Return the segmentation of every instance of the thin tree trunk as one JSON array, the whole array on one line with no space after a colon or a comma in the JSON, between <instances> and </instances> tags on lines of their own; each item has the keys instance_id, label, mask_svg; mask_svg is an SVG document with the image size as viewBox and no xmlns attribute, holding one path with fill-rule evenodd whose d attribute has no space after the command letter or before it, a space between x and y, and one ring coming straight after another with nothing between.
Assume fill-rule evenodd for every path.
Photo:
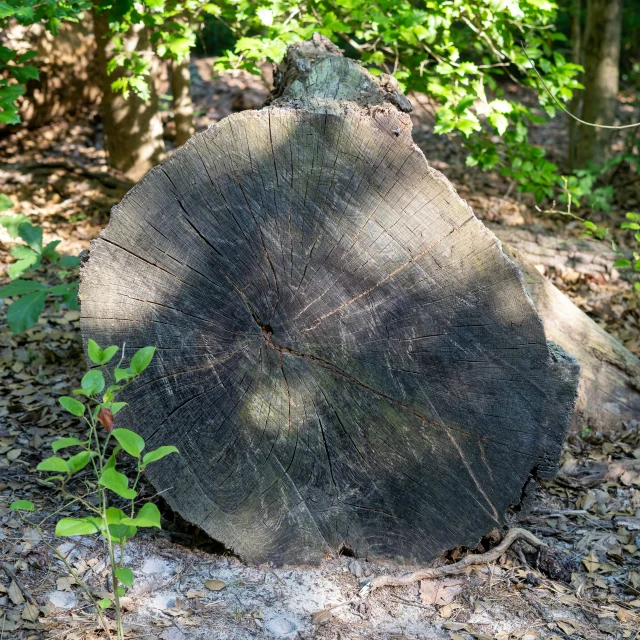
<instances>
[{"instance_id":1,"label":"thin tree trunk","mask_svg":"<svg viewBox=\"0 0 640 640\"><path fill-rule=\"evenodd\" d=\"M573 0L571 20L572 56L572 62L575 64L583 64L582 57L582 35L581 20L582 0ZM569 165L571 172L575 168L576 162L577 128L577 121L570 117L569 122L569 142L568 157ZM580 105L581 97L581 90L575 90L570 105L569 111L573 114L577 113Z\"/></svg>"},{"instance_id":2,"label":"thin tree trunk","mask_svg":"<svg viewBox=\"0 0 640 640\"><path fill-rule=\"evenodd\" d=\"M132 92L126 100L120 92L112 90L110 83L127 73L119 67L112 75L107 75L107 63L113 56L113 46L107 36L109 30L107 13L99 13L94 10L94 25L97 47L97 58L103 95L102 112L110 166L122 171L126 176L136 181L164 159L165 152L163 138L163 129L158 110L158 99L152 77L149 81L150 99L145 102ZM144 26L135 24L123 37L125 50L142 52L150 49L148 34Z\"/></svg>"},{"instance_id":3,"label":"thin tree trunk","mask_svg":"<svg viewBox=\"0 0 640 640\"><path fill-rule=\"evenodd\" d=\"M173 99L173 106L177 145L181 146L187 142L194 134L194 113L193 104L190 91L191 86L190 67L190 56L188 55L180 62L173 60L172 65L171 83Z\"/></svg>"},{"instance_id":4,"label":"thin tree trunk","mask_svg":"<svg viewBox=\"0 0 640 640\"><path fill-rule=\"evenodd\" d=\"M584 44L585 87L582 114L582 119L595 124L614 124L619 78L619 66L622 19L622 0L587 0L587 20ZM601 164L609 154L611 130L582 125L578 127L577 166L585 166L589 161Z\"/></svg>"}]
</instances>

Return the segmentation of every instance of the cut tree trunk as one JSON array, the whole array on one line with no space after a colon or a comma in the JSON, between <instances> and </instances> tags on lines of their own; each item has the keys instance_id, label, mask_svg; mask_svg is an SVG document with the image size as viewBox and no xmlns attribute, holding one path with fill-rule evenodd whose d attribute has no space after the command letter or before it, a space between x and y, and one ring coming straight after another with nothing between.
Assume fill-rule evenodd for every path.
<instances>
[{"instance_id":1,"label":"cut tree trunk","mask_svg":"<svg viewBox=\"0 0 640 640\"><path fill-rule=\"evenodd\" d=\"M410 105L389 77L375 78L317 34L311 41L291 46L278 76L278 91L267 109L235 114L194 138L135 187L113 211L110 224L92 246L81 284L83 334L102 345L127 343L127 350L156 344L157 356L143 378L125 393L129 406L118 414L119 425L139 431L149 448L172 443L182 452L148 467L149 478L174 509L247 560L312 564L347 547L360 556L426 561L457 545L474 546L487 531L503 524L508 507L519 509L535 478L554 474L575 398L578 370L573 358L547 340L539 317L522 284L520 272L442 174L431 168L411 138Z\"/></svg>"},{"instance_id":2,"label":"cut tree trunk","mask_svg":"<svg viewBox=\"0 0 640 640\"><path fill-rule=\"evenodd\" d=\"M112 40L108 38L109 31L108 12L101 13L94 9L93 14L97 50L96 55L103 95L101 108L110 166L119 170L132 180L138 180L163 159L165 154L162 123L159 115L157 95L153 80L149 80L149 100L144 101L132 92L126 99L121 92L112 89L110 84L128 72L119 66L111 75L107 73L108 62L114 56ZM147 30L144 25L132 25L128 32L122 36L125 50L148 55L151 53Z\"/></svg>"},{"instance_id":3,"label":"cut tree trunk","mask_svg":"<svg viewBox=\"0 0 640 640\"><path fill-rule=\"evenodd\" d=\"M584 79L583 104L581 116L586 122L602 125L612 125L615 119L619 78L619 65L621 41L622 15L622 0L587 0L587 17L584 42ZM590 162L601 166L610 154L611 130L581 124L578 128L577 153L577 163L579 167L584 167Z\"/></svg>"},{"instance_id":4,"label":"cut tree trunk","mask_svg":"<svg viewBox=\"0 0 640 640\"><path fill-rule=\"evenodd\" d=\"M188 55L181 61L173 60L171 71L171 85L175 127L176 127L176 142L179 147L183 145L194 135L194 111L191 95L190 56Z\"/></svg>"},{"instance_id":5,"label":"cut tree trunk","mask_svg":"<svg viewBox=\"0 0 640 640\"><path fill-rule=\"evenodd\" d=\"M544 277L521 251L509 245L502 245L506 253L516 261L522 270L525 286L532 299L543 322L546 336L575 357L580 367L580 377L577 402L569 427L572 432L580 434L585 427L612 435L619 431L623 422L630 422L640 417L640 360L578 308L573 302Z\"/></svg>"}]
</instances>

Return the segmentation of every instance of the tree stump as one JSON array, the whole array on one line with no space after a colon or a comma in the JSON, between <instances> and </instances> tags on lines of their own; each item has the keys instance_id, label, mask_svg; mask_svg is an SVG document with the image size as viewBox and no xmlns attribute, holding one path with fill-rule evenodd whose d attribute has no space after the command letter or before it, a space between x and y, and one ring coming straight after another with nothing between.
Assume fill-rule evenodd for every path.
<instances>
[{"instance_id":1,"label":"tree stump","mask_svg":"<svg viewBox=\"0 0 640 640\"><path fill-rule=\"evenodd\" d=\"M348 549L359 556L427 562L454 545L474 546L485 533L504 522L505 510L520 504L533 478L553 475L575 397L577 366L572 358L546 341L543 327L513 262L440 173L430 168L411 138L410 105L387 78L378 81L321 36L291 47L282 66L276 99L265 109L234 114L197 136L150 173L114 208L110 224L93 244L81 281L82 333L102 345L127 343L127 349L156 344L157 356L142 380L128 391L129 406L118 415L119 425L139 431L151 447L173 443L182 452L150 467L148 477L176 511L250 562L317 563L328 553Z\"/></svg>"}]
</instances>

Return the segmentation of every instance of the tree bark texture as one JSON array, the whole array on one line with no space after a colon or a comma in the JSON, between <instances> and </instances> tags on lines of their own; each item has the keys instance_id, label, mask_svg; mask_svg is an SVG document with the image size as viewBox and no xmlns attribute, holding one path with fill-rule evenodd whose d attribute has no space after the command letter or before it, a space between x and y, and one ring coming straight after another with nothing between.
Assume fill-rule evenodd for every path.
<instances>
[{"instance_id":1,"label":"tree bark texture","mask_svg":"<svg viewBox=\"0 0 640 640\"><path fill-rule=\"evenodd\" d=\"M147 176L114 208L109 226L93 244L81 283L83 335L103 345L126 343L129 350L154 343L159 353L142 380L126 392L129 406L118 415L120 425L139 431L150 447L174 443L182 452L149 467L149 478L177 512L250 561L313 564L345 547L362 556L428 561L454 545L475 545L484 533L504 523L507 508L521 503L535 478L554 474L575 397L578 368L573 358L548 341L518 269L441 173L431 168L411 137L410 105L388 76L377 80L321 36L291 47L280 71L275 99L265 109L234 114L193 139Z\"/></svg>"},{"instance_id":2,"label":"tree bark texture","mask_svg":"<svg viewBox=\"0 0 640 640\"><path fill-rule=\"evenodd\" d=\"M582 0L572 0L571 13L571 30L572 62L575 64L583 64L582 55L582 26L581 22L582 8ZM576 165L577 139L577 127L578 123L574 118L569 118L568 122L569 130L569 138L568 159L570 170L573 171ZM577 115L581 101L581 91L575 88L569 107L570 114Z\"/></svg>"},{"instance_id":3,"label":"tree bark texture","mask_svg":"<svg viewBox=\"0 0 640 640\"><path fill-rule=\"evenodd\" d=\"M112 90L111 83L127 71L117 68L111 75L107 75L107 65L113 54L112 45L108 37L108 14L94 11L94 29L96 38L97 58L103 95L102 104L102 114L110 166L121 171L128 177L137 181L164 158L163 126L158 111L158 99L153 80L149 81L150 98L146 103L132 92L126 99L120 92ZM126 49L130 51L149 52L150 46L147 31L142 25L133 25L127 33L123 35Z\"/></svg>"},{"instance_id":4,"label":"tree bark texture","mask_svg":"<svg viewBox=\"0 0 640 640\"><path fill-rule=\"evenodd\" d=\"M506 253L516 261L522 270L526 289L531 297L542 320L547 338L555 342L575 357L580 367L580 376L577 401L569 428L574 433L580 434L585 426L609 435L619 432L623 422L629 422L640 417L640 360L584 313L566 296L537 271L532 261L518 249L506 244L502 246Z\"/></svg>"},{"instance_id":5,"label":"tree bark texture","mask_svg":"<svg viewBox=\"0 0 640 640\"><path fill-rule=\"evenodd\" d=\"M194 113L193 104L190 91L191 87L190 64L190 56L187 55L182 61L172 60L172 66L171 83L175 128L176 126L176 140L178 147L183 145L194 135Z\"/></svg>"},{"instance_id":6,"label":"tree bark texture","mask_svg":"<svg viewBox=\"0 0 640 640\"><path fill-rule=\"evenodd\" d=\"M584 83L582 119L591 123L605 125L612 125L615 119L619 78L619 67L622 19L622 0L588 0L584 45ZM610 154L610 144L612 131L580 124L578 128L577 155L578 166L585 167L589 161L601 166Z\"/></svg>"}]
</instances>

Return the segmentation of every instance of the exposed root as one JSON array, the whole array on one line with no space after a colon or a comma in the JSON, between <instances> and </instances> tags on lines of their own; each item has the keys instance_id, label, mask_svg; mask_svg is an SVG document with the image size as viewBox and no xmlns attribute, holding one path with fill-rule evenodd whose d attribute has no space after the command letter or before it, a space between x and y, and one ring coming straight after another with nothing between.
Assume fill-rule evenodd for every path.
<instances>
[{"instance_id":1,"label":"exposed root","mask_svg":"<svg viewBox=\"0 0 640 640\"><path fill-rule=\"evenodd\" d=\"M494 548L482 554L469 554L456 563L433 568L420 569L404 576L381 575L373 579L362 587L359 593L360 597L366 597L375 590L387 586L406 586L422 580L439 578L445 576L462 574L470 566L485 564L496 560L517 540L524 540L529 544L537 548L547 547L544 543L526 529L514 528L509 531L501 543Z\"/></svg>"}]
</instances>

